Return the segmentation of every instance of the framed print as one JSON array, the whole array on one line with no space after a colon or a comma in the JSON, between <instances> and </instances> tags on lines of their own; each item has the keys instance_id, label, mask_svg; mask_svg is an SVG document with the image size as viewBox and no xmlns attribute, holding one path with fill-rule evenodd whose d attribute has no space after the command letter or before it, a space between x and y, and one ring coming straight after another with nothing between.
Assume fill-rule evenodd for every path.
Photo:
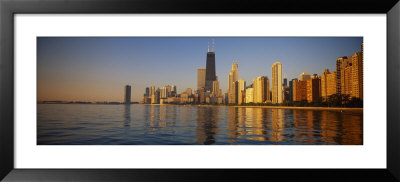
<instances>
[{"instance_id":1,"label":"framed print","mask_svg":"<svg viewBox=\"0 0 400 182\"><path fill-rule=\"evenodd\" d=\"M36 181L58 181L62 180L83 181L149 181L170 179L174 181L185 181L189 179L214 181L235 175L238 180L261 179L266 178L287 181L354 180L399 181L398 130L398 110L399 6L397 1L380 2L334 1L323 3L309 0L303 3L275 1L259 2L197 2L79 1L1 1L1 178L7 181L31 180Z\"/></svg>"}]
</instances>

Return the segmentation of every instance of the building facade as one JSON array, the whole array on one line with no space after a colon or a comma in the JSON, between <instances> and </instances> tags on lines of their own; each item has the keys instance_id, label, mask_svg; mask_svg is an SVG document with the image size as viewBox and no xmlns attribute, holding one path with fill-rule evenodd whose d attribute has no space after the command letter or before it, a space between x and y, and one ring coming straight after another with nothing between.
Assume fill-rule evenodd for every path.
<instances>
[{"instance_id":1,"label":"building facade","mask_svg":"<svg viewBox=\"0 0 400 182\"><path fill-rule=\"evenodd\" d=\"M336 89L337 83L337 78L336 71L330 72L329 73L329 69L325 69L324 73L322 74L321 75L321 96L323 100L327 100L327 99L329 96L337 93L337 87Z\"/></svg>"},{"instance_id":2,"label":"building facade","mask_svg":"<svg viewBox=\"0 0 400 182\"><path fill-rule=\"evenodd\" d=\"M295 78L290 81L289 82L289 98L290 102L293 102L294 101L293 86L294 84L293 83L299 80L296 78Z\"/></svg>"},{"instance_id":3,"label":"building facade","mask_svg":"<svg viewBox=\"0 0 400 182\"><path fill-rule=\"evenodd\" d=\"M206 68L198 68L197 71L197 89L199 89L203 87L205 88L206 80Z\"/></svg>"},{"instance_id":4,"label":"building facade","mask_svg":"<svg viewBox=\"0 0 400 182\"><path fill-rule=\"evenodd\" d=\"M283 92L282 87L282 64L279 62L275 62L272 66L272 103L282 103L283 99L282 92Z\"/></svg>"},{"instance_id":5,"label":"building facade","mask_svg":"<svg viewBox=\"0 0 400 182\"><path fill-rule=\"evenodd\" d=\"M307 100L307 83L306 81L294 80L293 81L293 101L300 101Z\"/></svg>"},{"instance_id":6,"label":"building facade","mask_svg":"<svg viewBox=\"0 0 400 182\"><path fill-rule=\"evenodd\" d=\"M245 102L246 95L245 94L246 84L245 80L241 79L239 79L238 82L238 103L236 104L240 104L239 105Z\"/></svg>"},{"instance_id":7,"label":"building facade","mask_svg":"<svg viewBox=\"0 0 400 182\"><path fill-rule=\"evenodd\" d=\"M264 76L260 76L253 80L253 102L256 103L264 103L268 101L270 101L269 92L269 81L268 77Z\"/></svg>"},{"instance_id":8,"label":"building facade","mask_svg":"<svg viewBox=\"0 0 400 182\"><path fill-rule=\"evenodd\" d=\"M237 62L233 62L232 65L232 69L230 71L228 78L228 103L235 104L237 104L237 99L238 95L237 94L237 90L235 90L235 82L238 81L238 64Z\"/></svg>"},{"instance_id":9,"label":"building facade","mask_svg":"<svg viewBox=\"0 0 400 182\"><path fill-rule=\"evenodd\" d=\"M125 88L125 92L124 103L126 104L130 104L131 102L131 87L130 85L126 85Z\"/></svg>"},{"instance_id":10,"label":"building facade","mask_svg":"<svg viewBox=\"0 0 400 182\"><path fill-rule=\"evenodd\" d=\"M314 102L318 100L321 96L321 79L316 75L314 75L314 76L306 81L307 83L307 101L310 102Z\"/></svg>"},{"instance_id":11,"label":"building facade","mask_svg":"<svg viewBox=\"0 0 400 182\"><path fill-rule=\"evenodd\" d=\"M212 82L216 80L216 76L215 61L215 56L214 43L213 41L212 51L209 50L209 46L208 49L206 61L206 67L205 90L211 92L212 88Z\"/></svg>"},{"instance_id":12,"label":"building facade","mask_svg":"<svg viewBox=\"0 0 400 182\"><path fill-rule=\"evenodd\" d=\"M363 57L362 52L357 52L359 53L355 53L352 57L352 68L353 66L352 73L352 97L361 98L359 99L363 100Z\"/></svg>"},{"instance_id":13,"label":"building facade","mask_svg":"<svg viewBox=\"0 0 400 182\"><path fill-rule=\"evenodd\" d=\"M346 94L349 92L349 88L344 88L351 83L349 83L349 78L347 77L351 76L349 74L350 69L345 70L351 66L351 58L347 56L343 56L345 57L339 57L336 61L337 82L337 88L336 86L337 92L337 94ZM346 72L348 73L346 76ZM346 82L347 80L347 84Z\"/></svg>"},{"instance_id":14,"label":"building facade","mask_svg":"<svg viewBox=\"0 0 400 182\"><path fill-rule=\"evenodd\" d=\"M253 92L254 94L253 89L254 88L247 88L246 91L246 96L245 103L254 103L253 96Z\"/></svg>"},{"instance_id":15,"label":"building facade","mask_svg":"<svg viewBox=\"0 0 400 182\"><path fill-rule=\"evenodd\" d=\"M351 56L339 57L336 62L337 86L336 90L338 94L343 94L348 95L351 97L359 98L363 101L363 43L361 46L361 52L356 53Z\"/></svg>"}]
</instances>

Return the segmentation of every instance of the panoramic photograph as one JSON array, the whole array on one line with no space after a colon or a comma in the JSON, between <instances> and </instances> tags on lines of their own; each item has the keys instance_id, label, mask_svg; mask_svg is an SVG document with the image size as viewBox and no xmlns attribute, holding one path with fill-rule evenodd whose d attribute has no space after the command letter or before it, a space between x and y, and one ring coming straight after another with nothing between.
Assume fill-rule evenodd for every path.
<instances>
[{"instance_id":1,"label":"panoramic photograph","mask_svg":"<svg viewBox=\"0 0 400 182\"><path fill-rule=\"evenodd\" d=\"M363 145L363 37L37 37L37 145Z\"/></svg>"}]
</instances>

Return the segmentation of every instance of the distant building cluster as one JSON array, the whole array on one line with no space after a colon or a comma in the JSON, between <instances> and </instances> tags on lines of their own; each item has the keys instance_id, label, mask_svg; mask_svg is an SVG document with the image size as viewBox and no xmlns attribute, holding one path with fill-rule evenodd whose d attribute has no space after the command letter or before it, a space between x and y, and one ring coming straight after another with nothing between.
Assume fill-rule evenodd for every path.
<instances>
[{"instance_id":1,"label":"distant building cluster","mask_svg":"<svg viewBox=\"0 0 400 182\"><path fill-rule=\"evenodd\" d=\"M204 103L211 104L230 104L239 105L245 103L272 103L277 104L281 103L301 101L314 102L320 99L326 100L331 96L337 94L347 95L363 100L363 42L361 45L361 52L357 52L350 56L339 57L336 61L336 70L331 72L326 68L321 75L315 74L311 75L306 72L302 72L299 77L293 79L288 82L288 78L283 78L282 73L282 63L277 61L271 65L272 77L270 80L267 76L261 76L254 78L250 84L246 87L246 81L239 78L239 66L237 61L234 61L228 76L228 84L227 93L223 94L220 88L220 83L216 75L214 42L213 40L211 52L209 45L206 60L206 67L197 68L197 89L193 90L189 88L178 94L175 85L169 85L156 89L154 85L146 88L142 103L149 104L163 104L168 103L191 104L200 104ZM130 102L130 95L125 94L125 103ZM130 86L126 85L125 91L130 93Z\"/></svg>"}]
</instances>

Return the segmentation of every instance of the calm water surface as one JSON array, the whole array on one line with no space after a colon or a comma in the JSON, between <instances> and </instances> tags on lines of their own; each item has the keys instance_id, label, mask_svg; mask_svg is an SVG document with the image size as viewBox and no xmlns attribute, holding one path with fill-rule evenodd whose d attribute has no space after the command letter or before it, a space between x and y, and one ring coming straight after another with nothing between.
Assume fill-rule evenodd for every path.
<instances>
[{"instance_id":1,"label":"calm water surface","mask_svg":"<svg viewBox=\"0 0 400 182\"><path fill-rule=\"evenodd\" d=\"M291 145L308 144L330 144L363 145L363 111L327 111L257 108L218 107L163 105L101 105L91 104L38 104L37 112L38 116L37 125L37 144L42 145L60 144L65 145L168 145L211 144L223 145L238 144L242 145L275 144Z\"/></svg>"}]
</instances>

